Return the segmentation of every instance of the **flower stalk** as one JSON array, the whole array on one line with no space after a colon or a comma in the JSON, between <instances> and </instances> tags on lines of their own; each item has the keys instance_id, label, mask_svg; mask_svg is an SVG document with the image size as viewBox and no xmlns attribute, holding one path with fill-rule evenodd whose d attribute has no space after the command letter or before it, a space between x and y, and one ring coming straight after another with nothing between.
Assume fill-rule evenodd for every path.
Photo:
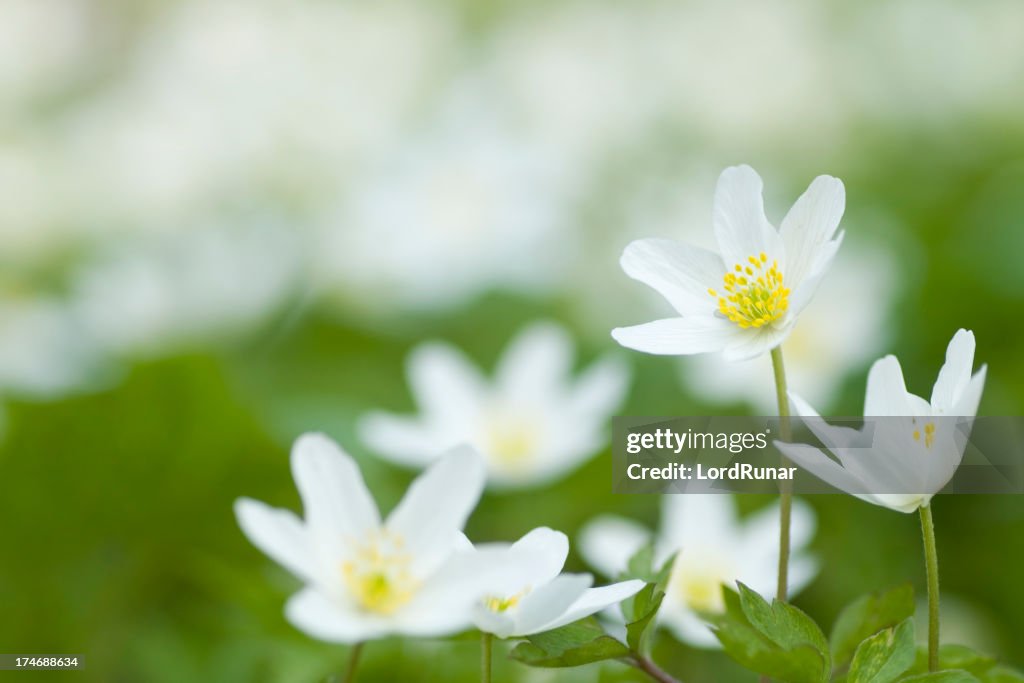
<instances>
[{"instance_id":1,"label":"flower stalk","mask_svg":"<svg viewBox=\"0 0 1024 683\"><path fill-rule=\"evenodd\" d=\"M938 560L935 537L934 523L930 504L919 507L920 514L927 576L928 612L928 666L930 673L939 670L939 648L940 632Z\"/></svg>"},{"instance_id":2,"label":"flower stalk","mask_svg":"<svg viewBox=\"0 0 1024 683\"><path fill-rule=\"evenodd\" d=\"M788 574L791 540L790 536L792 511L792 481L783 479L780 483L780 523L777 598L781 601L786 601L788 597ZM780 438L784 441L789 441L791 437L789 418L790 414L784 363L781 346L777 346L771 352L780 422ZM782 462L783 466L788 466L788 461L783 455Z\"/></svg>"},{"instance_id":3,"label":"flower stalk","mask_svg":"<svg viewBox=\"0 0 1024 683\"><path fill-rule=\"evenodd\" d=\"M653 680L659 683L682 683L658 667L651 659L638 654L635 654L631 662L633 666L644 673Z\"/></svg>"},{"instance_id":4,"label":"flower stalk","mask_svg":"<svg viewBox=\"0 0 1024 683\"><path fill-rule=\"evenodd\" d=\"M352 646L350 653L346 671L342 680L345 683L354 683L356 677L356 673L364 645L364 643L357 643Z\"/></svg>"}]
</instances>

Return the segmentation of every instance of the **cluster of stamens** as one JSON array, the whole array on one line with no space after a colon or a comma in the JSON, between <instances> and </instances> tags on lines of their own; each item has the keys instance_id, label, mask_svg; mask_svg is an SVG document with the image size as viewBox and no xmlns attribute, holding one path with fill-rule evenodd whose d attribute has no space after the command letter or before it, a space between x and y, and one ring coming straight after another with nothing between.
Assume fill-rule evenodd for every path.
<instances>
[{"instance_id":1,"label":"cluster of stamens","mask_svg":"<svg viewBox=\"0 0 1024 683\"><path fill-rule=\"evenodd\" d=\"M372 534L365 543L357 544L353 555L341 565L342 576L351 596L359 607L366 611L383 615L390 615L409 602L414 596L419 584L410 572L412 556L404 550L404 538L386 530Z\"/></svg>"},{"instance_id":2,"label":"cluster of stamens","mask_svg":"<svg viewBox=\"0 0 1024 683\"><path fill-rule=\"evenodd\" d=\"M708 294L717 299L719 312L725 317L742 328L760 328L783 316L788 308L788 298L791 291L783 286L783 275L776 260L768 268L768 256L763 252L756 256L749 256L746 264L736 264L733 270L726 273L723 277L723 292L720 293L714 289L708 289Z\"/></svg>"},{"instance_id":3,"label":"cluster of stamens","mask_svg":"<svg viewBox=\"0 0 1024 683\"><path fill-rule=\"evenodd\" d=\"M930 422L924 425L924 444L926 448L931 448L935 439L935 432L936 428L934 423ZM919 429L915 429L913 433L913 437L915 441L921 441L921 432Z\"/></svg>"},{"instance_id":4,"label":"cluster of stamens","mask_svg":"<svg viewBox=\"0 0 1024 683\"><path fill-rule=\"evenodd\" d=\"M489 597L485 599L484 604L491 612L502 613L516 606L519 602L531 589L527 588L509 597Z\"/></svg>"}]
</instances>

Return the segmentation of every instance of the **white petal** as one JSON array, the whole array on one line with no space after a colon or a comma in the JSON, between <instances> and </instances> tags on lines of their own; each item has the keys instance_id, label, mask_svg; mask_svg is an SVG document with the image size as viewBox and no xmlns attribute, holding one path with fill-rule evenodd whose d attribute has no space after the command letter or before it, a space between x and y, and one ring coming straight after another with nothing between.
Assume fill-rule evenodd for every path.
<instances>
[{"instance_id":1,"label":"white petal","mask_svg":"<svg viewBox=\"0 0 1024 683\"><path fill-rule=\"evenodd\" d=\"M651 535L650 531L630 520L610 515L604 515L596 518L583 527L579 534L578 545L579 552L586 562L607 577L617 577L626 570L629 559L649 541Z\"/></svg>"},{"instance_id":2,"label":"white petal","mask_svg":"<svg viewBox=\"0 0 1024 683\"><path fill-rule=\"evenodd\" d=\"M645 582L638 580L631 580L600 587L588 589L567 608L562 615L531 632L540 632L552 630L599 612L632 596L644 588Z\"/></svg>"},{"instance_id":3,"label":"white petal","mask_svg":"<svg viewBox=\"0 0 1024 683\"><path fill-rule=\"evenodd\" d=\"M898 359L891 354L876 361L872 366L869 372L865 400L864 416L869 417L892 416L905 416L910 414L906 387Z\"/></svg>"},{"instance_id":4,"label":"white petal","mask_svg":"<svg viewBox=\"0 0 1024 683\"><path fill-rule=\"evenodd\" d=\"M785 245L787 259L785 277L788 286L796 289L811 272L818 252L833 236L845 211L845 190L842 182L837 178L822 175L816 178L801 197L796 201L781 223L780 234Z\"/></svg>"},{"instance_id":5,"label":"white petal","mask_svg":"<svg viewBox=\"0 0 1024 683\"><path fill-rule=\"evenodd\" d=\"M732 362L749 360L767 353L783 342L790 334L792 327L780 329L767 325L758 329L752 329L740 330L741 334L737 335L732 342L724 350L723 355L726 360Z\"/></svg>"},{"instance_id":6,"label":"white petal","mask_svg":"<svg viewBox=\"0 0 1024 683\"><path fill-rule=\"evenodd\" d=\"M708 293L709 288L721 288L725 266L720 256L708 250L667 239L644 239L632 242L626 247L620 261L623 270L632 278L650 286L663 296L680 315L707 315L717 307L717 300Z\"/></svg>"},{"instance_id":7,"label":"white petal","mask_svg":"<svg viewBox=\"0 0 1024 683\"><path fill-rule=\"evenodd\" d=\"M341 556L346 544L365 535L367 531L380 527L379 511L365 484L356 462L334 442L323 434L311 433L300 437L293 447L291 458L292 473L303 502L307 527L322 555L333 557Z\"/></svg>"},{"instance_id":8,"label":"white petal","mask_svg":"<svg viewBox=\"0 0 1024 683\"><path fill-rule=\"evenodd\" d=\"M573 363L574 350L572 341L567 331L559 325L544 322L531 325L515 337L501 357L496 372L496 383L506 395L527 399L560 391L567 380Z\"/></svg>"},{"instance_id":9,"label":"white petal","mask_svg":"<svg viewBox=\"0 0 1024 683\"><path fill-rule=\"evenodd\" d=\"M776 447L789 459L826 483L842 491L855 495L867 493L868 485L849 472L819 449L805 444L792 444L776 442Z\"/></svg>"},{"instance_id":10,"label":"white petal","mask_svg":"<svg viewBox=\"0 0 1024 683\"><path fill-rule=\"evenodd\" d=\"M341 609L325 595L313 588L305 588L290 598L286 605L285 612L287 620L304 633L317 639L328 642L352 644L380 638L389 634L390 630L385 620L358 612Z\"/></svg>"},{"instance_id":11,"label":"white petal","mask_svg":"<svg viewBox=\"0 0 1024 683\"><path fill-rule=\"evenodd\" d=\"M569 542L565 534L546 527L540 527L530 531L510 547L511 552L525 556L528 560L529 572L524 577L523 586L519 586L517 590L529 585L537 586L550 581L560 573L568 556L569 548Z\"/></svg>"},{"instance_id":12,"label":"white petal","mask_svg":"<svg viewBox=\"0 0 1024 683\"><path fill-rule=\"evenodd\" d=\"M778 233L765 217L762 194L763 186L761 179L753 169L745 165L725 169L718 180L714 201L714 232L725 267L729 268L738 263L746 264L748 258L764 252L780 262L780 267L785 273L782 242Z\"/></svg>"},{"instance_id":13,"label":"white petal","mask_svg":"<svg viewBox=\"0 0 1024 683\"><path fill-rule=\"evenodd\" d=\"M660 540L667 555L682 548L684 553L687 546L708 547L718 547L735 542L739 535L738 517L733 500L727 495L710 493L694 494L681 493L663 496Z\"/></svg>"},{"instance_id":14,"label":"white petal","mask_svg":"<svg viewBox=\"0 0 1024 683\"><path fill-rule=\"evenodd\" d=\"M563 574L526 594L515 608L516 632L510 635L528 635L552 628L548 625L559 620L593 582L593 577L588 574Z\"/></svg>"},{"instance_id":15,"label":"white petal","mask_svg":"<svg viewBox=\"0 0 1024 683\"><path fill-rule=\"evenodd\" d=\"M609 355L593 363L585 370L572 386L568 409L573 415L583 419L598 419L603 421L622 405L626 395L630 379L629 367L623 359L616 355Z\"/></svg>"},{"instance_id":16,"label":"white petal","mask_svg":"<svg viewBox=\"0 0 1024 683\"><path fill-rule=\"evenodd\" d=\"M306 530L295 514L287 510L273 508L261 502L245 498L236 500L234 510L239 524L246 537L258 548L297 577L305 581L317 581L316 563L310 552L310 545Z\"/></svg>"},{"instance_id":17,"label":"white petal","mask_svg":"<svg viewBox=\"0 0 1024 683\"><path fill-rule=\"evenodd\" d=\"M413 573L420 577L427 576L449 557L454 540L460 532L482 493L485 477L484 465L481 456L468 446L455 448L440 458L413 482L403 498L387 519L386 527L404 540L406 550L413 558Z\"/></svg>"},{"instance_id":18,"label":"white petal","mask_svg":"<svg viewBox=\"0 0 1024 683\"><path fill-rule=\"evenodd\" d=\"M944 364L940 370L931 395L931 404L938 413L949 414L967 388L971 378L976 345L974 333L960 328L955 334L948 345Z\"/></svg>"},{"instance_id":19,"label":"white petal","mask_svg":"<svg viewBox=\"0 0 1024 683\"><path fill-rule=\"evenodd\" d=\"M660 622L664 624L680 641L694 647L708 649L721 649L721 645L710 628L703 620L687 607L673 603L662 608L658 616Z\"/></svg>"},{"instance_id":20,"label":"white petal","mask_svg":"<svg viewBox=\"0 0 1024 683\"><path fill-rule=\"evenodd\" d=\"M967 387L951 410L951 415L969 417L977 415L978 410L984 387L987 371L987 366L983 365L979 370L971 379Z\"/></svg>"},{"instance_id":21,"label":"white petal","mask_svg":"<svg viewBox=\"0 0 1024 683\"><path fill-rule=\"evenodd\" d=\"M374 412L362 417L357 424L357 430L361 440L382 457L393 462L410 467L423 467L434 459L446 446L439 442L436 432L423 424L419 418L399 416L384 412Z\"/></svg>"},{"instance_id":22,"label":"white petal","mask_svg":"<svg viewBox=\"0 0 1024 683\"><path fill-rule=\"evenodd\" d=\"M622 346L643 352L662 355L687 355L720 351L736 340L742 330L731 322L711 316L694 316L685 318L669 318L631 327L615 328L612 332L612 337Z\"/></svg>"},{"instance_id":23,"label":"white petal","mask_svg":"<svg viewBox=\"0 0 1024 683\"><path fill-rule=\"evenodd\" d=\"M792 284L793 291L789 298L786 320L793 320L810 304L820 285L822 280L829 270L842 243L844 235L841 233L836 239L826 243L817 250L815 260L800 281ZM791 286L787 280L786 285Z\"/></svg>"},{"instance_id":24,"label":"white petal","mask_svg":"<svg viewBox=\"0 0 1024 683\"><path fill-rule=\"evenodd\" d=\"M413 350L407 361L410 386L421 412L445 423L466 421L477 411L485 392L485 382L479 371L461 351L448 344L434 342L421 345Z\"/></svg>"}]
</instances>

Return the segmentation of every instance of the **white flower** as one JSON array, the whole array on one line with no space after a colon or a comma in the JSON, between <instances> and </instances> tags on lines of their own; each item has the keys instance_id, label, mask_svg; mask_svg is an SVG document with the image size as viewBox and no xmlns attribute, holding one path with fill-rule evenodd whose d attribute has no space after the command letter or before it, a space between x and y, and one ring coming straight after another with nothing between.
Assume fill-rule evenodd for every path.
<instances>
[{"instance_id":1,"label":"white flower","mask_svg":"<svg viewBox=\"0 0 1024 683\"><path fill-rule=\"evenodd\" d=\"M478 456L468 449L459 449L442 458L411 485L404 498L383 522L354 460L324 435L308 434L297 440L292 453L292 471L306 511L304 521L288 510L275 509L253 499L238 499L235 510L240 526L250 541L306 584L287 604L285 612L289 622L309 635L329 642L354 643L396 634L415 636L441 636L469 627L475 603L493 580L492 570L502 555L471 550L461 530L483 490L484 472Z\"/></svg>"},{"instance_id":2,"label":"white flower","mask_svg":"<svg viewBox=\"0 0 1024 683\"><path fill-rule=\"evenodd\" d=\"M799 387L801 395L814 405L831 405L849 372L866 364L883 348L888 332L886 321L895 283L890 259L872 250L844 250L844 258L839 260L821 286L820 296L801 314L800 321L783 345L787 378L790 386ZM777 403L771 366L756 360L729 362L720 356L680 358L680 378L697 395L721 402L746 401L763 414L774 413ZM847 296L850 291L858 291L858 296Z\"/></svg>"},{"instance_id":3,"label":"white flower","mask_svg":"<svg viewBox=\"0 0 1024 683\"><path fill-rule=\"evenodd\" d=\"M108 352L150 354L180 344L250 329L279 308L296 287L299 269L299 249L293 233L275 226L200 229L122 244L81 267L75 277L72 304L92 338Z\"/></svg>"},{"instance_id":4,"label":"white flower","mask_svg":"<svg viewBox=\"0 0 1024 683\"><path fill-rule=\"evenodd\" d=\"M493 584L488 589L489 593L475 606L474 622L479 630L504 638L529 635L554 629L591 615L632 596L644 587L644 581L632 580L592 589L593 576L586 574L561 574L568 552L568 540L565 535L547 528L537 528L507 548L509 559L523 567L523 571ZM489 544L491 548L499 548L498 544Z\"/></svg>"},{"instance_id":5,"label":"white flower","mask_svg":"<svg viewBox=\"0 0 1024 683\"><path fill-rule=\"evenodd\" d=\"M410 354L408 364L409 383L421 413L413 418L373 412L360 422L360 433L365 442L389 460L421 468L440 451L459 443L471 443L486 459L489 483L496 487L539 485L564 475L607 443L606 422L625 396L629 372L620 360L610 357L595 362L576 380L571 379L573 343L564 329L546 322L528 327L511 342L498 364L495 380L489 382L463 354L449 345L434 343L422 345Z\"/></svg>"},{"instance_id":6,"label":"white flower","mask_svg":"<svg viewBox=\"0 0 1024 683\"><path fill-rule=\"evenodd\" d=\"M842 242L842 233L834 237L846 203L842 182L829 176L818 176L785 216L778 231L764 217L761 178L748 166L726 168L719 178L714 201L714 231L720 254L667 239L643 239L629 244L620 260L625 273L659 291L681 316L612 331L613 337L622 345L647 353L681 355L721 351L730 360L753 358L779 345L791 332L798 316L810 301Z\"/></svg>"},{"instance_id":7,"label":"white flower","mask_svg":"<svg viewBox=\"0 0 1024 683\"><path fill-rule=\"evenodd\" d=\"M861 430L827 425L806 401L791 393L790 398L798 414L808 418L807 425L839 460L833 460L820 449L809 445L776 443L785 455L831 485L848 492L865 501L908 514L929 503L932 497L948 483L962 461L966 440L956 418L970 418L976 415L986 376L986 365L972 376L976 342L972 332L960 328L947 346L945 363L940 370L929 401L907 391L899 362L895 356L889 355L875 362L868 375L864 416L886 418L870 422ZM868 428L872 430L868 447L864 446Z\"/></svg>"},{"instance_id":8,"label":"white flower","mask_svg":"<svg viewBox=\"0 0 1024 683\"><path fill-rule=\"evenodd\" d=\"M769 599L775 594L778 554L779 518L777 506L771 506L743 519L738 518L731 497L721 494L667 494L663 499L661 528L654 540L656 565L661 566L673 553L677 552L658 619L682 641L697 647L719 647L718 641L696 612L723 610L721 584L734 588L738 580ZM602 516L589 523L581 532L580 549L586 561L607 576L616 576L625 570L630 557L651 540L651 532L636 523L616 516ZM803 550L813 535L815 521L812 509L795 500L791 528L792 550L789 592L794 594L806 585L817 571L817 563Z\"/></svg>"}]
</instances>

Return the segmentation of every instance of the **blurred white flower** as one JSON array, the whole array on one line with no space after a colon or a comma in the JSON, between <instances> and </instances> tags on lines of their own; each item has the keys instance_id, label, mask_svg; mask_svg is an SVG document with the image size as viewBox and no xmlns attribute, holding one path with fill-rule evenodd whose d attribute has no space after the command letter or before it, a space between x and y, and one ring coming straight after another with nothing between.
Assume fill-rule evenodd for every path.
<instances>
[{"instance_id":1,"label":"blurred white flower","mask_svg":"<svg viewBox=\"0 0 1024 683\"><path fill-rule=\"evenodd\" d=\"M0 394L12 394L29 397L53 397L84 385L98 364L95 351L67 306L56 300L37 296L33 297L6 297L0 300Z\"/></svg>"},{"instance_id":2,"label":"blurred white flower","mask_svg":"<svg viewBox=\"0 0 1024 683\"><path fill-rule=\"evenodd\" d=\"M432 343L417 347L408 358L409 383L420 412L418 416L406 417L376 412L362 418L358 430L366 443L385 458L408 466L423 467L440 451L459 443L469 443L485 456L489 484L498 489L541 485L566 474L606 444L606 421L624 399L628 383L628 370L620 359L610 356L594 363L577 379L571 378L573 345L567 332L554 324L533 324L511 342L498 363L495 379L490 383L462 353L448 344Z\"/></svg>"},{"instance_id":3,"label":"blurred white flower","mask_svg":"<svg viewBox=\"0 0 1024 683\"><path fill-rule=\"evenodd\" d=\"M247 330L279 309L296 287L301 255L291 232L275 228L247 227L243 229L218 229L197 230L124 244L83 266L76 275L71 301L88 334L101 347L112 353L145 354L162 352L174 346Z\"/></svg>"},{"instance_id":4,"label":"blurred white flower","mask_svg":"<svg viewBox=\"0 0 1024 683\"><path fill-rule=\"evenodd\" d=\"M355 643L397 634L411 636L439 636L454 633L470 626L474 606L493 579L492 573L509 561L505 554L469 550L461 530L483 490L484 472L479 457L469 449L459 449L443 457L412 484L398 506L382 521L377 507L362 478L355 461L324 435L308 434L297 440L292 453L292 472L304 505L304 521L288 510L276 509L251 499L239 499L234 506L238 521L247 539L306 584L286 605L285 615L294 626L313 637L330 642Z\"/></svg>"},{"instance_id":5,"label":"blurred white flower","mask_svg":"<svg viewBox=\"0 0 1024 683\"><path fill-rule=\"evenodd\" d=\"M719 648L718 640L698 615L699 611L720 612L723 608L721 584L734 588L737 580L770 599L777 589L775 568L778 560L779 517L776 505L739 520L731 497L713 492L663 495L661 528L653 538L656 566L662 566L667 559L676 554L658 620L682 641L697 647ZM652 540L652 533L633 521L611 515L598 517L583 528L580 535L579 547L584 560L607 576L614 577L625 571L630 557ZM798 500L794 502L791 532L792 546L789 593L793 595L805 586L817 572L817 562L803 550L813 536L815 520L812 510Z\"/></svg>"},{"instance_id":6,"label":"blurred white flower","mask_svg":"<svg viewBox=\"0 0 1024 683\"><path fill-rule=\"evenodd\" d=\"M791 391L790 398L798 414L809 419L807 425L838 460L834 460L819 448L803 444L776 443L785 455L826 482L865 501L900 512L911 513L928 504L933 496L947 484L961 463L967 440L956 417L974 418L981 399L987 369L984 365L972 376L976 341L972 332L959 329L948 345L945 363L940 370L929 401L907 391L898 358L890 355L874 362L868 377L864 411L865 417L887 417L864 426L872 432L827 425L807 402Z\"/></svg>"},{"instance_id":7,"label":"blurred white flower","mask_svg":"<svg viewBox=\"0 0 1024 683\"><path fill-rule=\"evenodd\" d=\"M571 184L549 152L505 128L489 111L460 91L453 94L438 122L410 140L403 141L373 169L349 188L346 200L324 228L319 252L321 278L352 302L369 297L374 307L391 302L408 308L450 307L496 287L541 293L557 282L572 251L573 234L565 212L572 201Z\"/></svg>"},{"instance_id":8,"label":"blurred white flower","mask_svg":"<svg viewBox=\"0 0 1024 683\"><path fill-rule=\"evenodd\" d=\"M809 303L842 242L842 233L833 239L846 204L843 183L829 176L819 176L793 206L777 231L764 216L761 179L749 165L725 169L719 180L714 199L714 232L721 254L667 239L641 239L628 245L620 261L627 274L660 292L681 316L612 331L612 336L623 346L654 354L684 355L721 351L729 361L754 358L778 346L791 332L798 316Z\"/></svg>"},{"instance_id":9,"label":"blurred white flower","mask_svg":"<svg viewBox=\"0 0 1024 683\"><path fill-rule=\"evenodd\" d=\"M632 580L592 589L593 576L586 574L561 574L568 552L568 540L565 535L547 528L537 528L506 548L510 558L524 568L518 575L503 577L488 587L486 597L477 603L473 622L479 630L504 638L529 635L551 630L594 614L635 594L644 587L644 581ZM489 548L503 547L496 544L487 544Z\"/></svg>"},{"instance_id":10,"label":"blurred white flower","mask_svg":"<svg viewBox=\"0 0 1024 683\"><path fill-rule=\"evenodd\" d=\"M788 384L815 405L831 405L848 373L872 357L884 344L888 333L887 316L893 297L894 281L891 260L877 250L845 250L844 258L837 261L821 285L818 296L801 315L800 321L783 344ZM758 359L730 363L720 356L681 358L680 374L682 381L697 395L716 402L745 401L764 414L774 414L777 405L771 365ZM848 296L851 291L858 291L857 296Z\"/></svg>"}]
</instances>

